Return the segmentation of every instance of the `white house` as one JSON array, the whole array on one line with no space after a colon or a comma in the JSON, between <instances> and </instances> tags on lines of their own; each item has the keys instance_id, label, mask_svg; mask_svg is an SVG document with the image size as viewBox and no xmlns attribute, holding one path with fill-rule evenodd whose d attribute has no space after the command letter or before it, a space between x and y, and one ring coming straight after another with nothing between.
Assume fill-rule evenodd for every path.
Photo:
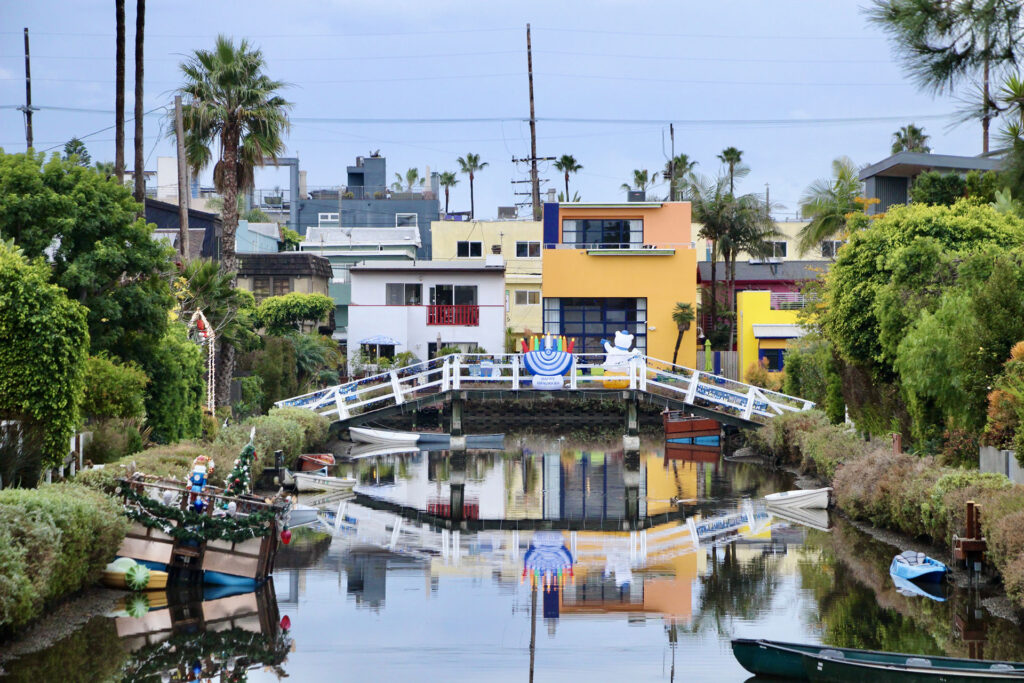
<instances>
[{"instance_id":1,"label":"white house","mask_svg":"<svg viewBox=\"0 0 1024 683\"><path fill-rule=\"evenodd\" d=\"M482 262L428 261L370 261L351 267L351 302L348 308L349 359L360 349L364 359L372 361L378 355L388 357L408 350L420 361L434 356L439 348L455 346L465 350L478 346L488 353L503 353L505 337L505 302L504 263L500 255L494 255Z\"/></svg>"}]
</instances>

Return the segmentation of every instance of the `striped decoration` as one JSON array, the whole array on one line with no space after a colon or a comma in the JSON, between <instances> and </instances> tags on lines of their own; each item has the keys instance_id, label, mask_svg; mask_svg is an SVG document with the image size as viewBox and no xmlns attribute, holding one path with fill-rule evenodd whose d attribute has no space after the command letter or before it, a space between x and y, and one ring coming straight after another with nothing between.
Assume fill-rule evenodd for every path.
<instances>
[{"instance_id":1,"label":"striped decoration","mask_svg":"<svg viewBox=\"0 0 1024 683\"><path fill-rule=\"evenodd\" d=\"M572 354L564 351L548 350L536 350L524 354L524 362L527 370L534 375L551 376L568 374L572 361Z\"/></svg>"}]
</instances>

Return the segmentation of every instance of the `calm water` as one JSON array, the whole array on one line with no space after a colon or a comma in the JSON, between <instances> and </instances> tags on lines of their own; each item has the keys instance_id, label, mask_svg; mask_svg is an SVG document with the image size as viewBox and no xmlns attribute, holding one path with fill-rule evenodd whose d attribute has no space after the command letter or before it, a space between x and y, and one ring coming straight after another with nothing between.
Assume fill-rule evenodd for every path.
<instances>
[{"instance_id":1,"label":"calm water","mask_svg":"<svg viewBox=\"0 0 1024 683\"><path fill-rule=\"evenodd\" d=\"M1024 636L1015 625L986 615L979 590L944 590L940 601L897 593L886 571L896 549L874 540L833 516L789 521L769 514L758 502L764 494L793 487L791 477L756 464L729 462L712 453L666 453L663 443L649 443L638 455L626 456L614 444L525 439L511 452L429 453L361 459L353 467L361 483L357 500L343 504L331 533L299 532L279 556L273 582L256 593L236 595L182 591L124 605L117 615L96 618L53 648L6 664L13 681L86 680L277 680L285 674L293 680L529 681L601 680L747 680L750 676L732 659L730 637L758 637L918 653L1024 660ZM448 525L453 510L465 520Z\"/></svg>"}]
</instances>

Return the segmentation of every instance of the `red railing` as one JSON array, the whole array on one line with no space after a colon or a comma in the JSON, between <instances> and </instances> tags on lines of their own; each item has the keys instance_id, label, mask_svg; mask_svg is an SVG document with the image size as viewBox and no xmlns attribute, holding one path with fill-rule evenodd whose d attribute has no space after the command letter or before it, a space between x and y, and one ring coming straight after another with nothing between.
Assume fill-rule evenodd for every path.
<instances>
[{"instance_id":1,"label":"red railing","mask_svg":"<svg viewBox=\"0 0 1024 683\"><path fill-rule=\"evenodd\" d=\"M479 306L475 305L428 305L427 310L427 326L444 325L479 326Z\"/></svg>"}]
</instances>

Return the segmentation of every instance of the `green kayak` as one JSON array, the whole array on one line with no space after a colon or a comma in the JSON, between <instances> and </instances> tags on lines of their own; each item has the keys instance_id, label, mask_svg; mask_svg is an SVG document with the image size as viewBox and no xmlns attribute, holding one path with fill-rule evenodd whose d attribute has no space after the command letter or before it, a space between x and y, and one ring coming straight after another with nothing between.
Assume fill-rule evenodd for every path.
<instances>
[{"instance_id":1,"label":"green kayak","mask_svg":"<svg viewBox=\"0 0 1024 683\"><path fill-rule=\"evenodd\" d=\"M945 683L974 682L985 680L1024 680L1024 663L1004 662L906 654L788 643L764 640L734 639L732 645L734 656L745 669L757 675L814 681L941 681Z\"/></svg>"}]
</instances>

